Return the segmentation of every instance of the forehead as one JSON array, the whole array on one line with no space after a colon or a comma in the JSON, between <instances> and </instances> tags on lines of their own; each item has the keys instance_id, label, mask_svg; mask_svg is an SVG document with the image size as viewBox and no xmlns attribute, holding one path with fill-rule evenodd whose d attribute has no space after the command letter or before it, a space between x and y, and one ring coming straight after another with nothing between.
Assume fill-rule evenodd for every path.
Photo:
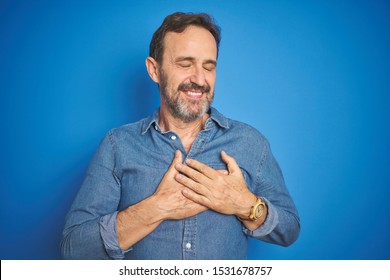
<instances>
[{"instance_id":1,"label":"forehead","mask_svg":"<svg viewBox=\"0 0 390 280\"><path fill-rule=\"evenodd\" d=\"M206 29L201 27L193 26L188 26L184 31L180 33L172 32L167 32L164 39L164 56L169 55L171 58L179 56L189 56L197 58L201 58L212 59L216 60L217 54L217 47L215 39L211 33Z\"/></svg>"}]
</instances>

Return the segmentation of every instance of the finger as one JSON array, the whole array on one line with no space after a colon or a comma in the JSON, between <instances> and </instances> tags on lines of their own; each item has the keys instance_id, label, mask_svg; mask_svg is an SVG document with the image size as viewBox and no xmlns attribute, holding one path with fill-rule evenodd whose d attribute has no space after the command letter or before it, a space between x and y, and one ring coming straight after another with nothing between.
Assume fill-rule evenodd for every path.
<instances>
[{"instance_id":1,"label":"finger","mask_svg":"<svg viewBox=\"0 0 390 280\"><path fill-rule=\"evenodd\" d=\"M186 162L187 165L193 169L197 170L200 173L206 176L211 179L216 179L214 178L218 177L218 172L214 169L205 164L200 162L196 160L191 159L187 159Z\"/></svg>"},{"instance_id":2,"label":"finger","mask_svg":"<svg viewBox=\"0 0 390 280\"><path fill-rule=\"evenodd\" d=\"M175 177L176 181L180 183L193 191L197 193L202 195L207 196L210 192L207 187L182 174L176 174Z\"/></svg>"},{"instance_id":3,"label":"finger","mask_svg":"<svg viewBox=\"0 0 390 280\"><path fill-rule=\"evenodd\" d=\"M173 175L177 174L175 167L177 164L181 164L182 162L182 152L181 154L180 150L176 150L175 153L174 157L170 166L166 174Z\"/></svg>"},{"instance_id":4,"label":"finger","mask_svg":"<svg viewBox=\"0 0 390 280\"><path fill-rule=\"evenodd\" d=\"M226 170L216 170L217 172L223 175L229 175L229 172Z\"/></svg>"},{"instance_id":5,"label":"finger","mask_svg":"<svg viewBox=\"0 0 390 280\"><path fill-rule=\"evenodd\" d=\"M210 208L210 200L203 196L197 193L190 189L185 188L185 189L182 190L183 197L184 196L188 199L196 203L204 206L208 208Z\"/></svg>"},{"instance_id":6,"label":"finger","mask_svg":"<svg viewBox=\"0 0 390 280\"><path fill-rule=\"evenodd\" d=\"M206 185L210 184L210 178L190 166L187 166L183 164L176 164L176 169L181 173L192 179L192 180L201 184Z\"/></svg>"},{"instance_id":7,"label":"finger","mask_svg":"<svg viewBox=\"0 0 390 280\"><path fill-rule=\"evenodd\" d=\"M241 175L241 173L240 169L235 159L227 154L225 151L222 151L221 153L221 157L224 162L226 163L229 173L229 174L233 174L238 171L239 171Z\"/></svg>"}]
</instances>

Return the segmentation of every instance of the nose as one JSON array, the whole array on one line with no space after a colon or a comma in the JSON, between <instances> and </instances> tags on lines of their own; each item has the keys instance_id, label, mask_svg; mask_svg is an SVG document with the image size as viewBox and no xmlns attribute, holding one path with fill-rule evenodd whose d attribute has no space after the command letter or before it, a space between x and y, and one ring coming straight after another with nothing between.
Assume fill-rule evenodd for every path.
<instances>
[{"instance_id":1,"label":"nose","mask_svg":"<svg viewBox=\"0 0 390 280\"><path fill-rule=\"evenodd\" d=\"M190 81L200 86L204 86L206 83L205 73L204 72L202 67L201 67L195 66L197 67L193 67L193 72L190 78Z\"/></svg>"}]
</instances>

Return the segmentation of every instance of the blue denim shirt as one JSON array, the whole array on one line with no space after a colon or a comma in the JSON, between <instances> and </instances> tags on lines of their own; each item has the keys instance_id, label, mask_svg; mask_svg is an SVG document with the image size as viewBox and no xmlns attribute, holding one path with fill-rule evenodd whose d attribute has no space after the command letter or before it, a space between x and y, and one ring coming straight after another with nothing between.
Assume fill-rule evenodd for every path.
<instances>
[{"instance_id":1,"label":"blue denim shirt","mask_svg":"<svg viewBox=\"0 0 390 280\"><path fill-rule=\"evenodd\" d=\"M75 200L67 216L61 244L63 257L69 259L247 259L247 238L251 237L267 242L287 246L297 239L300 229L298 213L285 185L281 171L270 150L268 141L256 130L248 125L227 118L211 107L209 118L193 143L190 152L186 152L178 136L173 132L163 132L158 125L158 110L148 118L111 130L102 141L89 167L87 175ZM227 169L220 157L222 149L235 158L243 173L249 189L263 199L268 204L268 215L264 224L254 231L247 230L235 216L222 214L209 210L187 219L163 221L153 232L124 252L119 248L116 230L116 216L118 212L144 199L153 194L171 163L176 150L181 150L184 159L189 158L195 159L217 169Z\"/></svg>"}]
</instances>

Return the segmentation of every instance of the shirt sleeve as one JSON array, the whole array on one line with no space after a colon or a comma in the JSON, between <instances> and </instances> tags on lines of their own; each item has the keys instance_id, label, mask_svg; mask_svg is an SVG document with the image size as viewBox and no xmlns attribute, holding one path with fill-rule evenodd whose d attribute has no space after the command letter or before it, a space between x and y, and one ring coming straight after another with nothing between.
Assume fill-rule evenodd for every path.
<instances>
[{"instance_id":1,"label":"shirt sleeve","mask_svg":"<svg viewBox=\"0 0 390 280\"><path fill-rule=\"evenodd\" d=\"M258 228L256 230L252 231L244 227L243 231L247 235L255 238L260 239L270 234L275 228L278 225L279 221L278 217L278 213L275 208L266 198L262 197L260 197L267 205L268 210L268 214L266 219L264 223Z\"/></svg>"},{"instance_id":2,"label":"shirt sleeve","mask_svg":"<svg viewBox=\"0 0 390 280\"><path fill-rule=\"evenodd\" d=\"M297 239L300 231L300 222L297 210L293 201L286 187L282 173L278 164L271 152L268 141L265 140L265 144L263 149L256 176L255 189L256 194L266 202L268 209L268 214L266 220L260 227L253 231L251 231L245 228L243 230L247 235L266 242L285 246L289 246Z\"/></svg>"},{"instance_id":3,"label":"shirt sleeve","mask_svg":"<svg viewBox=\"0 0 390 280\"><path fill-rule=\"evenodd\" d=\"M61 243L61 250L64 259L114 259L123 258L125 252L120 249L118 245L116 230L116 218L121 192L121 184L115 173L115 151L112 133L110 131L103 139L88 168L87 174L75 199L67 215Z\"/></svg>"},{"instance_id":4,"label":"shirt sleeve","mask_svg":"<svg viewBox=\"0 0 390 280\"><path fill-rule=\"evenodd\" d=\"M110 258L115 259L123 259L126 253L132 250L132 247L127 250L122 250L119 246L117 234L116 229L116 218L118 213L117 211L112 214L106 215L101 218L99 223L100 227L100 232L106 251Z\"/></svg>"}]
</instances>

